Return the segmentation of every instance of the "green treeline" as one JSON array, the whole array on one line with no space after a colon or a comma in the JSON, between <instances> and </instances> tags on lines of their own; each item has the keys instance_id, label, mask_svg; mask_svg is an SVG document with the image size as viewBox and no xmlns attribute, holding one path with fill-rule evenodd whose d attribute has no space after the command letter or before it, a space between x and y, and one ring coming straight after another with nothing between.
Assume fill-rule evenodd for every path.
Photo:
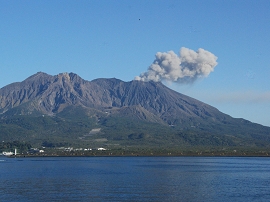
<instances>
[{"instance_id":1,"label":"green treeline","mask_svg":"<svg viewBox=\"0 0 270 202\"><path fill-rule=\"evenodd\" d=\"M15 147L19 152L29 151L28 150L32 147L30 143L21 142L17 141L9 142L4 142L4 141L0 143L0 152L7 151L14 151Z\"/></svg>"}]
</instances>

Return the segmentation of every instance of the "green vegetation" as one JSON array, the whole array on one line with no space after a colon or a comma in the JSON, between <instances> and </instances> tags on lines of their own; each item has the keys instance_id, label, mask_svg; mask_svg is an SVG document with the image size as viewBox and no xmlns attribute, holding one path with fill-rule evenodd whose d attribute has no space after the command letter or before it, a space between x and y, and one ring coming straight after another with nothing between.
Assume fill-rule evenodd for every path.
<instances>
[{"instance_id":1,"label":"green vegetation","mask_svg":"<svg viewBox=\"0 0 270 202\"><path fill-rule=\"evenodd\" d=\"M86 150L82 148L75 148L71 150L66 150L67 148L60 147L56 148L45 148L42 152L29 150L28 152L20 153L15 157L25 157L40 156L44 157L49 156L77 156L75 157L82 156L90 157L99 156L172 156L170 157L177 156L224 156L222 157L231 156L263 156L268 157L270 154L270 149L267 150L262 148L261 149L257 148L247 148L235 147L231 148L211 147L200 147L178 148L159 148L155 147L151 148L145 147L127 147L111 149L106 150L102 151L96 149L90 150Z\"/></svg>"},{"instance_id":2,"label":"green vegetation","mask_svg":"<svg viewBox=\"0 0 270 202\"><path fill-rule=\"evenodd\" d=\"M21 142L17 141L12 141L14 142L1 142L0 145L0 152L7 151L14 151L16 148L18 152L26 152L32 147L30 143Z\"/></svg>"},{"instance_id":3,"label":"green vegetation","mask_svg":"<svg viewBox=\"0 0 270 202\"><path fill-rule=\"evenodd\" d=\"M53 149L61 147L94 148L103 147L112 150L113 155L153 155L168 155L198 155L202 154L213 155L237 155L254 153L266 154L270 145L270 141L268 135L264 135L264 128L258 131L253 123L253 125L246 124L244 129L235 125L228 125L228 127L223 127L217 124L202 124L198 127L190 127L188 123L182 123L175 126L170 126L162 124L149 122L130 117L122 117L96 110L86 110L81 107L68 107L63 111L54 116L42 115L18 115L0 118L0 141L3 142L1 149L5 148L27 150L31 146L39 148L44 147ZM98 155L92 151L86 155ZM110 153L102 152L100 154L108 155Z\"/></svg>"}]
</instances>

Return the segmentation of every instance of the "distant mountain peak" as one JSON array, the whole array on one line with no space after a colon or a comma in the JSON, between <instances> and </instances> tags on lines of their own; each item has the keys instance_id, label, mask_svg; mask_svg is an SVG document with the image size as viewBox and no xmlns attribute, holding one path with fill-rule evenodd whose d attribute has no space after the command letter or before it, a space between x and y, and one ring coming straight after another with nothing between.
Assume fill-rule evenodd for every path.
<instances>
[{"instance_id":1,"label":"distant mountain peak","mask_svg":"<svg viewBox=\"0 0 270 202\"><path fill-rule=\"evenodd\" d=\"M43 72L38 72L32 75L26 79L24 80L36 79L34 78L43 77L52 76L48 74Z\"/></svg>"}]
</instances>

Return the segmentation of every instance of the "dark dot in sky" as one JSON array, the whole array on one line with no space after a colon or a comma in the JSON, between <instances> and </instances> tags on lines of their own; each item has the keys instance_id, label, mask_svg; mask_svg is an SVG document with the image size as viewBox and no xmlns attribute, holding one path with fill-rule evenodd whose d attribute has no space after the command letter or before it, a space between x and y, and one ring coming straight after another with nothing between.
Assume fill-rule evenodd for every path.
<instances>
[{"instance_id":1,"label":"dark dot in sky","mask_svg":"<svg viewBox=\"0 0 270 202\"><path fill-rule=\"evenodd\" d=\"M140 20L140 19L139 18L139 20Z\"/></svg>"}]
</instances>

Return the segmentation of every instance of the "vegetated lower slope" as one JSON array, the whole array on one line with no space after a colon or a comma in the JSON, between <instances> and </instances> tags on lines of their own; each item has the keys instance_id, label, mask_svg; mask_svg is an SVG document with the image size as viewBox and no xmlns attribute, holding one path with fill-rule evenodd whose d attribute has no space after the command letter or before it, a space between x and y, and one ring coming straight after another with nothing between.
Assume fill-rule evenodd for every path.
<instances>
[{"instance_id":1,"label":"vegetated lower slope","mask_svg":"<svg viewBox=\"0 0 270 202\"><path fill-rule=\"evenodd\" d=\"M265 147L270 145L270 128L241 119L235 119L202 102L169 89L160 82L148 82L136 81L124 82L118 79L96 79L92 81L84 80L74 73L64 73L54 76L40 72L23 81L11 84L0 89L0 138L4 141L12 141L16 140L27 141L37 145L55 146L66 145L125 146L169 147L212 146L229 147L233 146L258 147Z\"/></svg>"}]
</instances>

